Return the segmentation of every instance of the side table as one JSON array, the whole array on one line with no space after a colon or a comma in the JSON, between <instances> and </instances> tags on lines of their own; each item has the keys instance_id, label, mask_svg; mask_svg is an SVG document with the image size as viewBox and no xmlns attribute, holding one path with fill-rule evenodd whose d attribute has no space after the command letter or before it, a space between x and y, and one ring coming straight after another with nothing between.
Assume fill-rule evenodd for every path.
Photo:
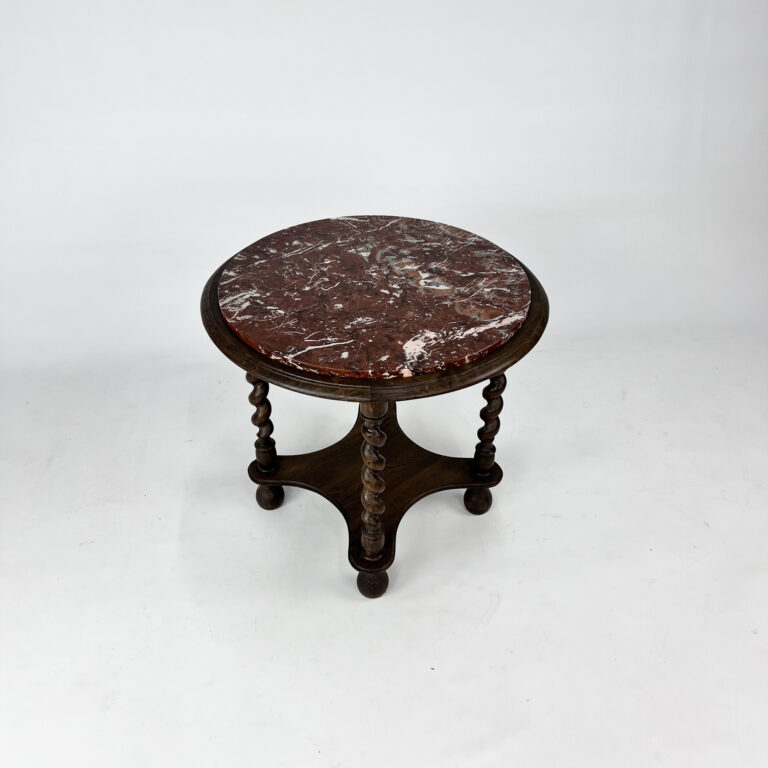
<instances>
[{"instance_id":1,"label":"side table","mask_svg":"<svg viewBox=\"0 0 768 768\"><path fill-rule=\"evenodd\" d=\"M284 485L314 490L333 503L343 515L349 531L349 561L358 572L357 586L365 597L378 597L386 591L399 522L412 504L435 491L465 488L464 505L474 515L486 513L492 504L491 488L500 482L503 472L495 461L494 439L499 430L506 369L521 359L539 340L548 320L548 299L532 272L501 248L474 234L436 222L401 217L359 216L320 220L282 230L259 240L229 259L211 276L202 294L201 313L208 334L219 349L246 372L257 435L254 460L247 471L257 486L256 500L263 509L276 509L284 501ZM397 422L396 402L426 397L460 389L488 379L473 458L448 457L427 451L409 439ZM314 396L360 403L357 421L347 435L326 449L299 455L278 455L268 396L270 384Z\"/></svg>"}]
</instances>

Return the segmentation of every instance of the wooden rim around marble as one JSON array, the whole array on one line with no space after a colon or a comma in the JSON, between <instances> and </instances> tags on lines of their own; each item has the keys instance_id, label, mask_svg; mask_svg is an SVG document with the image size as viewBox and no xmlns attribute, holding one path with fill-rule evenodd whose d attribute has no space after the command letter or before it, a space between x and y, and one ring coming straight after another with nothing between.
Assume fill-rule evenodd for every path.
<instances>
[{"instance_id":1,"label":"wooden rim around marble","mask_svg":"<svg viewBox=\"0 0 768 768\"><path fill-rule=\"evenodd\" d=\"M201 314L206 331L216 346L239 367L265 381L297 392L337 400L361 402L409 400L441 394L465 388L501 373L524 357L537 343L547 325L549 308L547 296L538 280L528 268L520 262L528 278L531 291L531 303L526 319L513 337L483 357L464 365L410 377L382 379L347 378L320 374L295 368L271 359L249 346L232 331L222 315L218 300L219 279L227 261L208 280L201 297Z\"/></svg>"}]
</instances>

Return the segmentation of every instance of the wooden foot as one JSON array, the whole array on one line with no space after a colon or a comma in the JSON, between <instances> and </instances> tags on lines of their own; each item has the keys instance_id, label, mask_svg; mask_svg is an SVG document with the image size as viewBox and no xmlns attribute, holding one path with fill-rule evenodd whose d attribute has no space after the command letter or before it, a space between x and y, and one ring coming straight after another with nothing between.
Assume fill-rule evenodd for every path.
<instances>
[{"instance_id":1,"label":"wooden foot","mask_svg":"<svg viewBox=\"0 0 768 768\"><path fill-rule=\"evenodd\" d=\"M359 590L362 595L368 598L376 598L381 596L386 592L389 582L388 572L384 571L374 572L366 572L360 571L357 576L357 585Z\"/></svg>"},{"instance_id":2,"label":"wooden foot","mask_svg":"<svg viewBox=\"0 0 768 768\"><path fill-rule=\"evenodd\" d=\"M481 515L486 513L490 508L492 504L492 494L489 488L484 487L482 488L470 488L465 491L464 498L464 504L467 510L475 515Z\"/></svg>"},{"instance_id":3,"label":"wooden foot","mask_svg":"<svg viewBox=\"0 0 768 768\"><path fill-rule=\"evenodd\" d=\"M256 494L256 500L260 507L266 510L272 510L280 507L284 500L285 495L283 486L277 485L269 486L265 485L259 485Z\"/></svg>"}]
</instances>

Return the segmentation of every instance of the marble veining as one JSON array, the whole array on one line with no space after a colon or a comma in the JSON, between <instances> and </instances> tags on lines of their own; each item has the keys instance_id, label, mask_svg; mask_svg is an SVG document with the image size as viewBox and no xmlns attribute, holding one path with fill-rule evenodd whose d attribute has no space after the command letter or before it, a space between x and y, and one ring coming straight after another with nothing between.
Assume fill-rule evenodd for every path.
<instances>
[{"instance_id":1,"label":"marble veining","mask_svg":"<svg viewBox=\"0 0 768 768\"><path fill-rule=\"evenodd\" d=\"M477 235L441 223L401 217L357 216L322 220L291 227L265 237L232 257L226 264L219 281L219 303L226 322L243 341L269 357L299 369L353 378L388 378L412 376L459 366L480 358L512 337L525 320L530 304L530 287L524 270L510 254Z\"/></svg>"}]
</instances>

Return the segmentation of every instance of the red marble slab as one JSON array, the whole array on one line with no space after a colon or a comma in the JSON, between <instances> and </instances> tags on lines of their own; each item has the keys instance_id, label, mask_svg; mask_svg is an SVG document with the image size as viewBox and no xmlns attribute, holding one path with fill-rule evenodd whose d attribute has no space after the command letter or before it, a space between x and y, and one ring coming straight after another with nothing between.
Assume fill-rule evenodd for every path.
<instances>
[{"instance_id":1,"label":"red marble slab","mask_svg":"<svg viewBox=\"0 0 768 768\"><path fill-rule=\"evenodd\" d=\"M405 377L460 366L483 356L512 337L522 324L530 306L530 288L526 274L515 258L494 244L474 234L441 223L409 218L378 216L359 216L320 220L291 227L265 237L229 259L220 277L218 296L222 313L230 328L247 344L269 357L302 370L355 378L384 378Z\"/></svg>"}]
</instances>

